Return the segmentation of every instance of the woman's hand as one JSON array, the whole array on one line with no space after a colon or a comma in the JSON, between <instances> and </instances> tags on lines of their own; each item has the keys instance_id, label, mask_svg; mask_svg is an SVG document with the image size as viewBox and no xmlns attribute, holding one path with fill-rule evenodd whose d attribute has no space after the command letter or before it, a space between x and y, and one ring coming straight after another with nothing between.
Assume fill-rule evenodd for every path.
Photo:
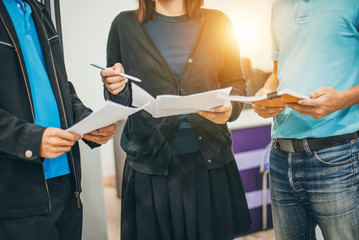
<instances>
[{"instance_id":1,"label":"woman's hand","mask_svg":"<svg viewBox=\"0 0 359 240\"><path fill-rule=\"evenodd\" d=\"M102 80L105 86L111 94L116 95L122 91L125 87L127 82L128 82L128 79L119 75L119 72L124 73L124 69L122 65L123 64L117 63L112 67L101 71L101 74Z\"/></svg>"},{"instance_id":2,"label":"woman's hand","mask_svg":"<svg viewBox=\"0 0 359 240\"><path fill-rule=\"evenodd\" d=\"M210 111L198 111L198 115L199 114L203 117L215 123L220 124L225 124L228 120L230 117L232 113L232 105L230 100L226 101L224 105L210 109Z\"/></svg>"}]
</instances>

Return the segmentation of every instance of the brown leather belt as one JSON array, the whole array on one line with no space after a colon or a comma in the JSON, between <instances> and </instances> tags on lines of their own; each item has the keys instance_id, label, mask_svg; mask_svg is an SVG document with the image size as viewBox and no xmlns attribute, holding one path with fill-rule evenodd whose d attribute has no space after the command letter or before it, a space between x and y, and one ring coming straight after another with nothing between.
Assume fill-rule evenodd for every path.
<instances>
[{"instance_id":1,"label":"brown leather belt","mask_svg":"<svg viewBox=\"0 0 359 240\"><path fill-rule=\"evenodd\" d=\"M348 142L354 139L359 138L359 131L356 132L342 135L341 135L322 138L306 138L308 144L309 150L313 151L334 146L343 144ZM276 140L275 138L276 145L280 150L293 153L296 152L305 152L306 150L305 151L304 139L293 139L277 138Z\"/></svg>"}]
</instances>

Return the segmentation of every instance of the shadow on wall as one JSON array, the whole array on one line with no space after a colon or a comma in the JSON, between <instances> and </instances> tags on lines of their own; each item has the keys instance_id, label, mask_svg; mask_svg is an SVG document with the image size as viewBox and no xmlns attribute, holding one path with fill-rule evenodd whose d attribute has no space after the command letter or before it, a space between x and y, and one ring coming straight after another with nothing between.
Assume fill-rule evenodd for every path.
<instances>
[{"instance_id":1,"label":"shadow on wall","mask_svg":"<svg viewBox=\"0 0 359 240\"><path fill-rule=\"evenodd\" d=\"M259 89L263 87L265 82L271 74L271 72L265 72L259 69L252 69L251 62L252 61L248 58L243 58L242 61L242 65L244 76L245 74L247 89L247 96L254 96ZM251 105L247 104L244 104L244 108L251 108Z\"/></svg>"}]
</instances>

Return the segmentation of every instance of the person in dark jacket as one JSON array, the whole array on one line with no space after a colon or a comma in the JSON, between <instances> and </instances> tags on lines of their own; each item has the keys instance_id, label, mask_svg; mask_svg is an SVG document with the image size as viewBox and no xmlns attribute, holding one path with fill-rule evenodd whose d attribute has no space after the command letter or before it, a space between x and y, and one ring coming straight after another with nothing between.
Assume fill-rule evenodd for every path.
<instances>
[{"instance_id":1,"label":"person in dark jacket","mask_svg":"<svg viewBox=\"0 0 359 240\"><path fill-rule=\"evenodd\" d=\"M50 240L54 239L80 240L82 231L82 207L80 199L81 185L80 187L81 175L79 148L77 142L81 137L65 130L91 113L91 110L85 107L77 96L72 84L67 80L62 49L59 38L43 5L34 0L0 0L0 7L0 240ZM115 124L84 135L84 139L92 148L107 142L115 132Z\"/></svg>"},{"instance_id":2,"label":"person in dark jacket","mask_svg":"<svg viewBox=\"0 0 359 240\"><path fill-rule=\"evenodd\" d=\"M160 239L218 239L229 240L249 229L250 219L241 179L233 154L230 133L226 123L234 120L239 116L242 106L228 101L222 106L215 108L208 112L203 111L193 114L155 118L145 111L141 111L129 117L122 135L121 144L127 155L124 171L122 193L121 240ZM137 11L122 12L114 19L109 33L107 53L107 66L112 68L101 72L105 86L105 98L130 106L132 102L131 88L133 83L127 83L127 79L115 75L118 70L143 79L138 85L155 97L161 94L187 95L232 86L232 94L245 95L245 81L241 68L239 51L230 20L221 11L202 9L203 0L175 0L171 1L159 0L140 0Z\"/></svg>"}]
</instances>

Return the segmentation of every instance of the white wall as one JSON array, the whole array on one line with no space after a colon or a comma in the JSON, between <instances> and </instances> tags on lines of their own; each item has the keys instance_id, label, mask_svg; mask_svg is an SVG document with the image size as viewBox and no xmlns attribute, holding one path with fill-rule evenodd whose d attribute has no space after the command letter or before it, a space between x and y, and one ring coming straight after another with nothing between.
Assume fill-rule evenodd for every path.
<instances>
[{"instance_id":1,"label":"white wall","mask_svg":"<svg viewBox=\"0 0 359 240\"><path fill-rule=\"evenodd\" d=\"M99 70L90 67L90 63L96 63L102 65L106 65L106 45L109 28L112 21L117 14L122 11L136 8L137 4L137 0L106 0L102 1L98 0L60 0L65 58L69 80L74 84L78 94L85 104L94 110L99 107L104 103L102 84L99 75ZM259 68L270 71L272 67L270 56L270 33L269 29L271 0L205 0L205 7L218 9L223 11L231 18L239 40L240 49L242 57L251 57L253 67ZM101 147L101 159L103 174L106 176L114 175L114 159L111 142Z\"/></svg>"},{"instance_id":2,"label":"white wall","mask_svg":"<svg viewBox=\"0 0 359 240\"><path fill-rule=\"evenodd\" d=\"M136 4L135 0L107 0L103 1L95 0L61 0L60 2L63 37L66 67L69 79L74 85L78 95L85 105L93 109L99 108L104 103L102 84L98 69L91 67L89 63L95 63L106 66L106 47L108 32L112 21L119 12L135 8ZM102 146L100 150L101 161L103 174L106 176L114 175L114 157L112 145L112 140L110 142Z\"/></svg>"}]
</instances>

